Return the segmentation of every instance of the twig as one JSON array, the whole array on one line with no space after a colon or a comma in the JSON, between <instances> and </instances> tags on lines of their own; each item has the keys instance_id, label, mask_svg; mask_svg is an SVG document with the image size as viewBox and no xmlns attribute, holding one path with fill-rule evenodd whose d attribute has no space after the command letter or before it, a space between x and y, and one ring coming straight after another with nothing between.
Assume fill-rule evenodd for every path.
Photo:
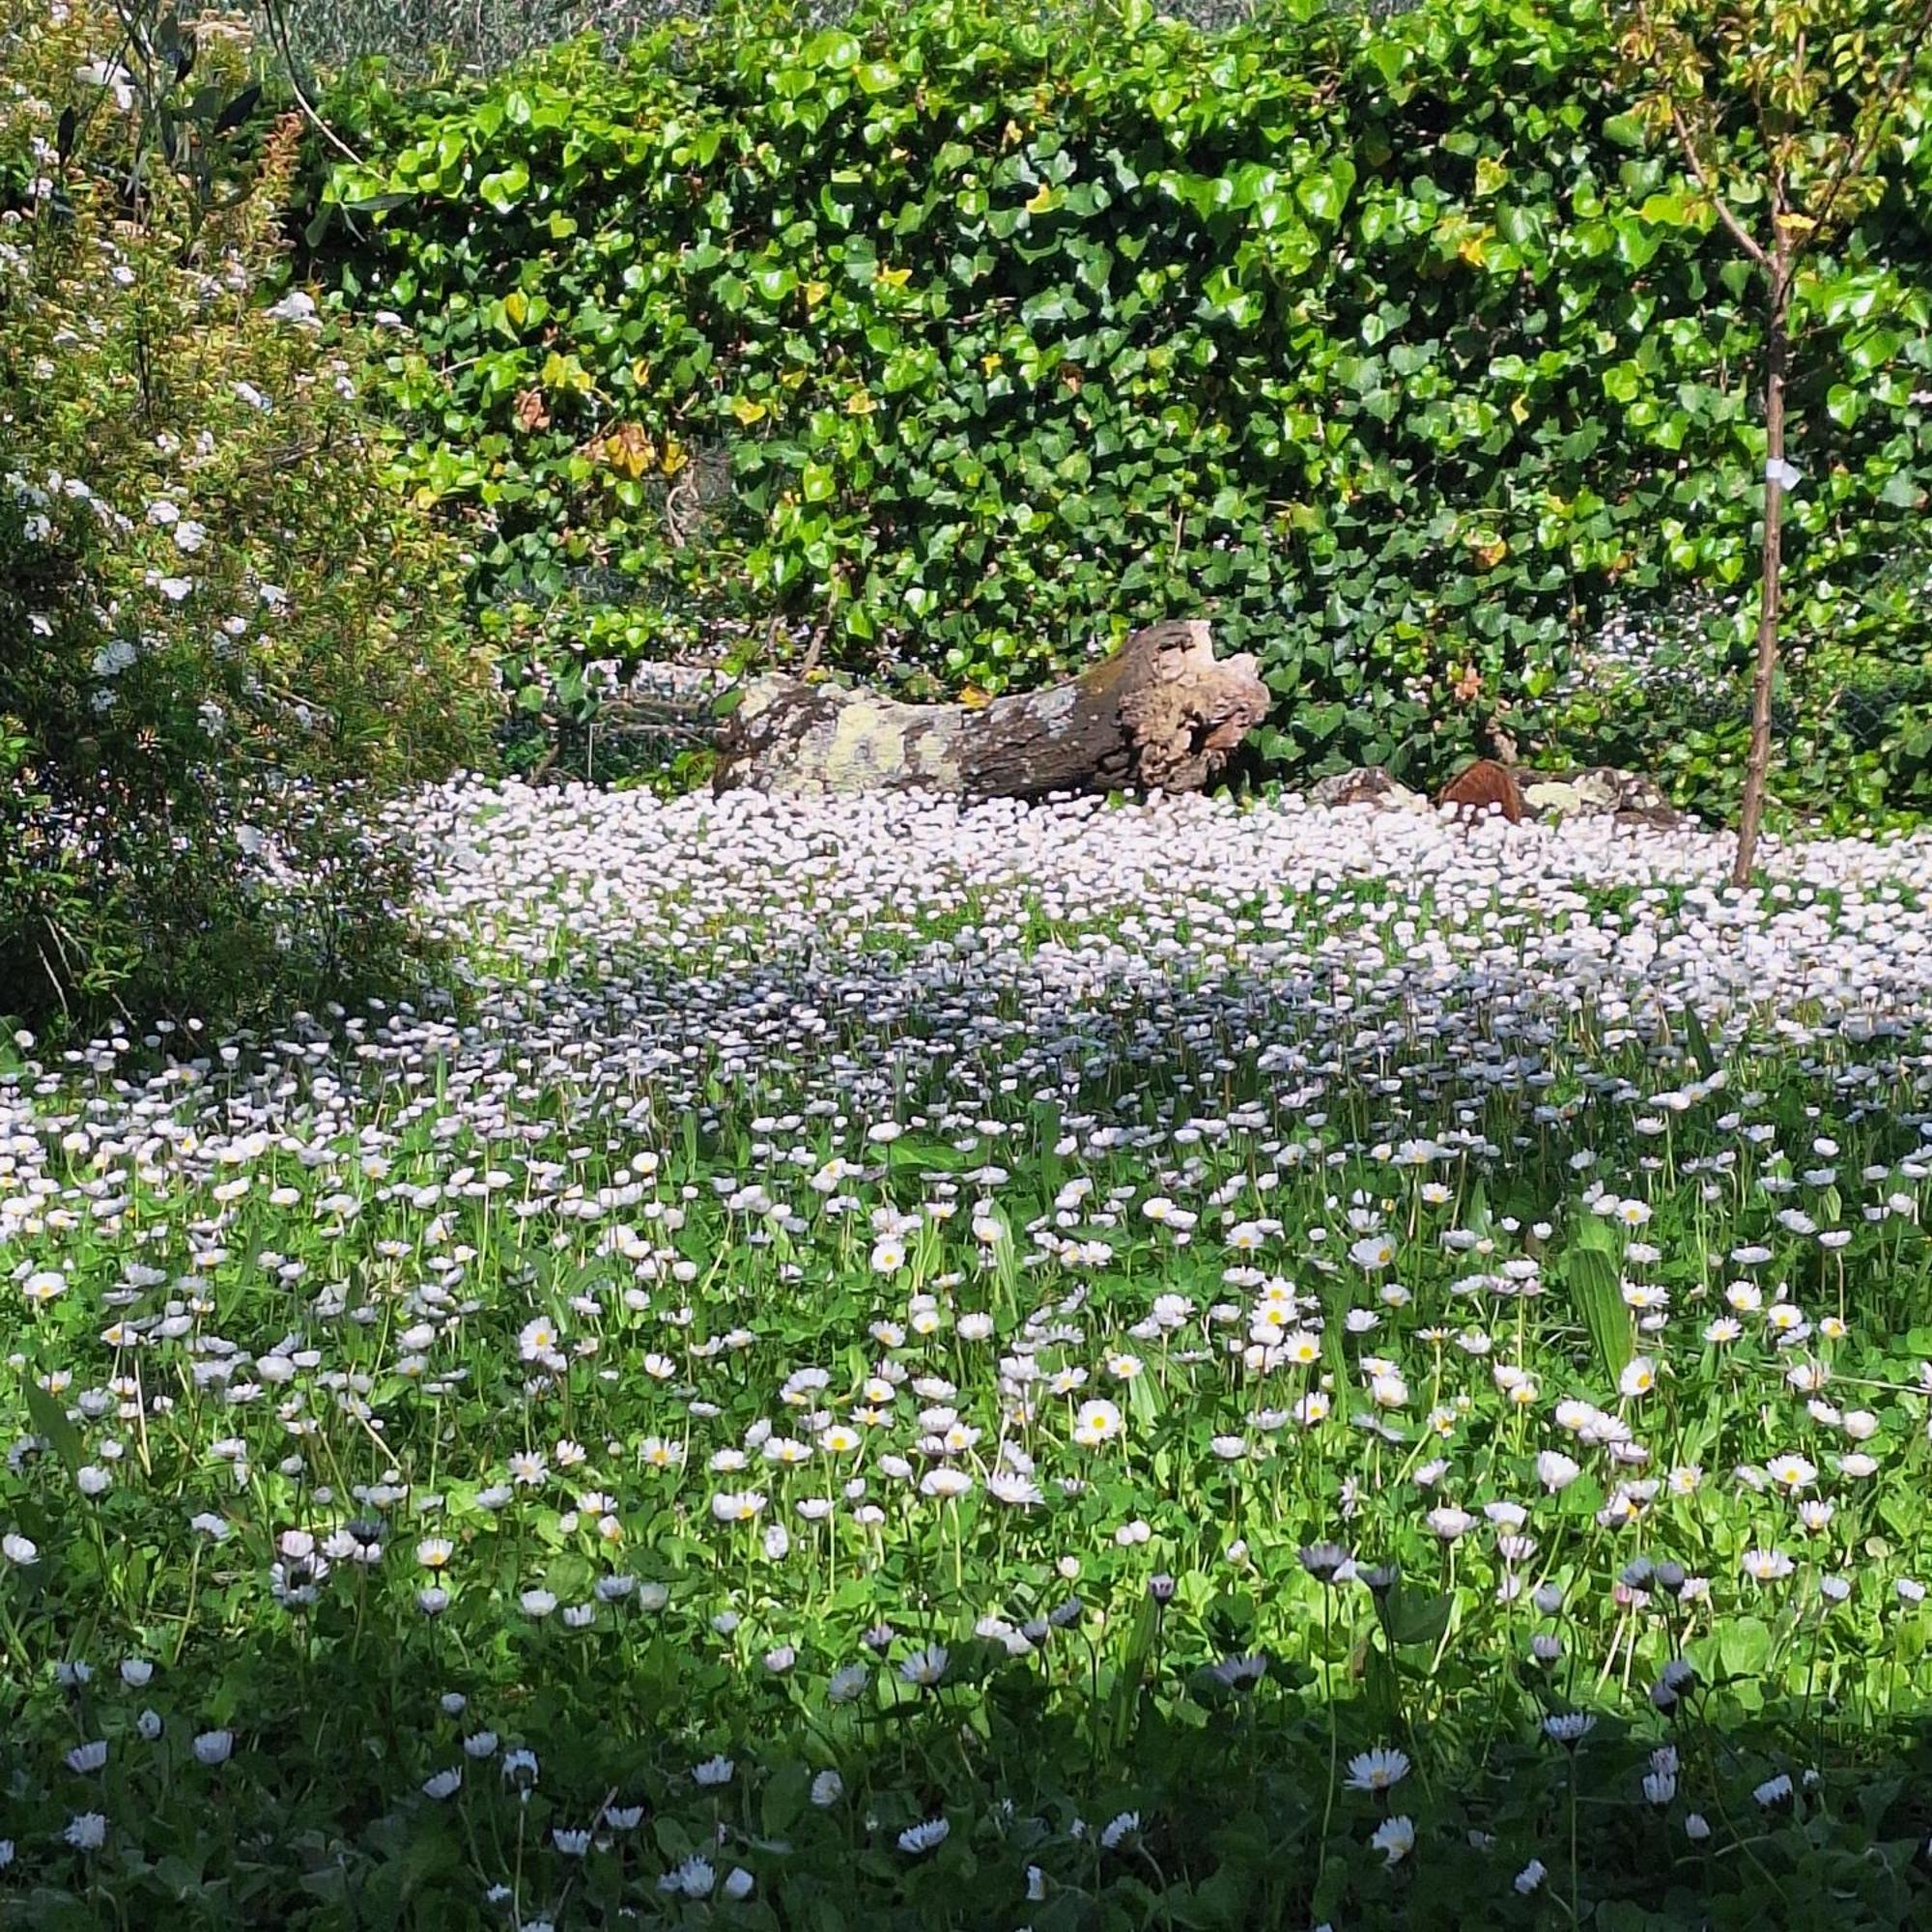
<instances>
[{"instance_id":1,"label":"twig","mask_svg":"<svg viewBox=\"0 0 1932 1932\"><path fill-rule=\"evenodd\" d=\"M1769 274L1771 270L1771 260L1765 249L1744 225L1732 210L1703 163L1677 103L1673 99L1669 104L1669 112L1683 151L1696 180L1725 224L1751 260Z\"/></svg>"},{"instance_id":2,"label":"twig","mask_svg":"<svg viewBox=\"0 0 1932 1932\"><path fill-rule=\"evenodd\" d=\"M1910 43L1878 100L1863 145L1855 151L1848 149L1826 187L1824 196L1812 215L1815 226L1822 228L1842 186L1848 179L1861 172L1877 148L1892 107L1909 81L1932 28L1932 0L1926 2Z\"/></svg>"},{"instance_id":3,"label":"twig","mask_svg":"<svg viewBox=\"0 0 1932 1932\"><path fill-rule=\"evenodd\" d=\"M346 144L325 121L313 103L297 71L296 59L288 33L283 0L261 0L264 16L283 64L292 92L300 111L330 145L349 161L358 166L363 165L363 157Z\"/></svg>"}]
</instances>

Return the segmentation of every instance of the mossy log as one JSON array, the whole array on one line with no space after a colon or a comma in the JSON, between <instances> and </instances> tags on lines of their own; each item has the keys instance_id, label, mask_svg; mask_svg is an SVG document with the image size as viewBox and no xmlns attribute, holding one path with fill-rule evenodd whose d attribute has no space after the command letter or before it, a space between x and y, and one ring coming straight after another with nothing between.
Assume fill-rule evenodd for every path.
<instances>
[{"instance_id":1,"label":"mossy log","mask_svg":"<svg viewBox=\"0 0 1932 1932\"><path fill-rule=\"evenodd\" d=\"M1031 694L1001 697L980 707L910 704L796 677L768 677L753 683L724 729L714 788L829 794L879 789L923 789L973 799L1124 790L1186 792L1205 786L1267 711L1270 696L1250 655L1217 660L1205 619L1158 622L1134 634L1116 653L1074 678Z\"/></svg>"}]
</instances>

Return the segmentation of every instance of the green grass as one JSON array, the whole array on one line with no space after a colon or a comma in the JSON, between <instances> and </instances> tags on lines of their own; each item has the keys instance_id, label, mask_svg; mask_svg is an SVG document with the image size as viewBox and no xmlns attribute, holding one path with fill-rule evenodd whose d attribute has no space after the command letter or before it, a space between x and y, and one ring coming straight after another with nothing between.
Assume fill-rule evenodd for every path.
<instances>
[{"instance_id":1,"label":"green grass","mask_svg":"<svg viewBox=\"0 0 1932 1932\"><path fill-rule=\"evenodd\" d=\"M1910 1925L1932 1908L1926 1871L1931 1294L1923 1040L1783 1039L1770 1009L1710 1010L1711 1078L1681 1020L1603 1009L1556 983L1431 994L1393 981L1389 908L1478 948L1478 901L1392 874L1384 891L1208 895L1187 882L1072 898L1035 875L928 882L882 904L866 866L727 903L672 860L632 860L623 894L586 911L562 832L537 814L523 895L477 900L462 998L304 1022L180 1075L181 1037L0 1062L0 1259L13 1373L0 1383L0 1657L8 1925L1034 1926ZM1296 967L1338 934L1372 940L1352 980ZM1384 1747L1406 1765L1380 1795L1349 1785L1350 1758ZM1130 963L1066 982L1095 937ZM1164 977L1136 949L1163 938L1191 951ZM1321 1581L1328 1541L1374 1579ZM482 836L511 853L529 827L510 810Z\"/></svg>"}]
</instances>

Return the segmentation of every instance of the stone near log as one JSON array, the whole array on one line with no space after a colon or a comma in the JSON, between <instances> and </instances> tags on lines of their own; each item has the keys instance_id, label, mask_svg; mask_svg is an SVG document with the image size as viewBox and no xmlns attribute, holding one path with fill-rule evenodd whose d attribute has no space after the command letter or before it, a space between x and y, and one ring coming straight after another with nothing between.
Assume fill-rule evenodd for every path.
<instances>
[{"instance_id":1,"label":"stone near log","mask_svg":"<svg viewBox=\"0 0 1932 1932\"><path fill-rule=\"evenodd\" d=\"M1353 809L1427 810L1429 799L1400 782L1383 765L1357 768L1321 779L1310 788L1309 803L1326 810Z\"/></svg>"},{"instance_id":2,"label":"stone near log","mask_svg":"<svg viewBox=\"0 0 1932 1932\"><path fill-rule=\"evenodd\" d=\"M906 704L870 693L781 675L752 683L724 733L713 791L738 789L822 795L879 789L925 789L971 799L1135 789L1172 793L1198 790L1219 772L1246 734L1265 716L1270 699L1251 655L1216 659L1206 620L1168 620L1138 631L1115 653L1077 677L1038 692L1001 697L980 707Z\"/></svg>"},{"instance_id":3,"label":"stone near log","mask_svg":"<svg viewBox=\"0 0 1932 1932\"><path fill-rule=\"evenodd\" d=\"M1652 781L1640 775L1602 766L1562 773L1525 773L1520 775L1523 798L1531 815L1540 819L1610 814L1619 824L1651 826L1667 830L1685 823L1684 815L1671 806L1665 793Z\"/></svg>"}]
</instances>

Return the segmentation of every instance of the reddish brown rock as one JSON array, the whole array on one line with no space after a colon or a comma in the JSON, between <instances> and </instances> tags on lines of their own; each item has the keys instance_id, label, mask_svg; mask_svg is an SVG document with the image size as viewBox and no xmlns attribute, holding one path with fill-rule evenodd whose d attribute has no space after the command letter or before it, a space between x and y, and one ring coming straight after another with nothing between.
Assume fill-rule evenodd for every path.
<instances>
[{"instance_id":1,"label":"reddish brown rock","mask_svg":"<svg viewBox=\"0 0 1932 1932\"><path fill-rule=\"evenodd\" d=\"M1516 778L1503 764L1486 758L1471 764L1450 781L1437 795L1437 805L1449 806L1473 815L1486 815L1495 807L1509 823L1520 823L1523 816L1523 798Z\"/></svg>"}]
</instances>

